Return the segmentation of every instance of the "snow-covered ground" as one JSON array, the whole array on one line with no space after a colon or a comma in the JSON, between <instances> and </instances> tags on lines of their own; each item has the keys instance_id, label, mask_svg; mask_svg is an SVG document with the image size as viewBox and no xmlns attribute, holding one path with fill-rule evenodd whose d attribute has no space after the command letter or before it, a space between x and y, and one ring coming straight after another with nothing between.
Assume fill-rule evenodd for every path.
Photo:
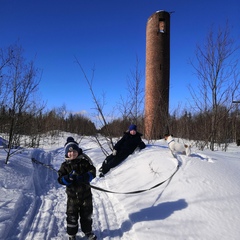
<instances>
[{"instance_id":1,"label":"snow-covered ground","mask_svg":"<svg viewBox=\"0 0 240 240\"><path fill-rule=\"evenodd\" d=\"M240 148L232 143L226 153L220 150L214 152L207 150L202 151L192 148L192 155L188 157L184 155L177 155L177 159L172 156L164 140L158 140L152 144L148 144L146 149L132 155L120 165L108 173L105 178L97 178L92 181L91 185L119 193L121 194L109 193L93 189L94 206L93 221L93 229L98 239L147 240L153 239L170 240L238 240L240 236ZM5 151L0 148L0 239L12 240L19 239L26 240L67 239L66 230L66 200L65 187L58 184L56 171L64 160L63 144L70 133L59 138L52 146L46 139L42 148L24 150L10 159L9 164L5 164ZM99 147L88 136L81 140L80 145L92 159L97 169L101 166L104 156ZM146 189L143 193L131 194L123 193ZM178 163L179 169L172 178L165 182L175 171ZM43 164L38 164L31 161L32 156ZM153 189L146 190L164 181L164 183ZM79 228L78 239L84 239ZM77 140L76 135L72 135Z\"/></svg>"}]
</instances>

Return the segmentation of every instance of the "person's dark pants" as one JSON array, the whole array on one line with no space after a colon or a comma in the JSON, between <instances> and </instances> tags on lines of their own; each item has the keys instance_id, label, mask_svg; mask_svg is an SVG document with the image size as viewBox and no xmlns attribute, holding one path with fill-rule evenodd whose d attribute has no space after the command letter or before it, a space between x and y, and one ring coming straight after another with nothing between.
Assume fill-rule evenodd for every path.
<instances>
[{"instance_id":1,"label":"person's dark pants","mask_svg":"<svg viewBox=\"0 0 240 240\"><path fill-rule=\"evenodd\" d=\"M112 155L112 154L107 157L104 161L101 168L102 168L102 173L105 174L112 168L116 167L118 165L130 155L130 153L126 152L120 152L119 154L118 152L116 156Z\"/></svg>"},{"instance_id":2,"label":"person's dark pants","mask_svg":"<svg viewBox=\"0 0 240 240\"><path fill-rule=\"evenodd\" d=\"M67 217L67 233L70 235L76 235L78 231L78 226L79 228L78 221L80 217L80 224L82 232L87 233L92 231L92 214L93 210L92 201L92 196L89 196L88 198L83 201L80 200L75 198L68 198L67 203L67 213L66 211Z\"/></svg>"}]
</instances>

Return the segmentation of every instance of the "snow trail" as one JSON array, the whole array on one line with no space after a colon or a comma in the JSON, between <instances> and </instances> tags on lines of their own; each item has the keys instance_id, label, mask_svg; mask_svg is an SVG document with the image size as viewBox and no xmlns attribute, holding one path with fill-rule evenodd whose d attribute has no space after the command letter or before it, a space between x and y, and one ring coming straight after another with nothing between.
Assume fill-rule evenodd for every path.
<instances>
[{"instance_id":1,"label":"snow trail","mask_svg":"<svg viewBox=\"0 0 240 240\"><path fill-rule=\"evenodd\" d=\"M93 227L96 228L96 233L100 239L104 239L108 240L113 239L135 239L134 234L128 232L131 227L131 223L129 221L129 225L126 229L126 226L122 226L122 224L126 219L127 214L122 204L118 200L113 193L106 193L101 191L97 191L93 189L94 203L94 210L95 214L93 214L93 222L97 222L97 225ZM95 182L101 184L101 188L108 189L108 186L104 180L105 179L96 179Z\"/></svg>"},{"instance_id":2,"label":"snow trail","mask_svg":"<svg viewBox=\"0 0 240 240\"><path fill-rule=\"evenodd\" d=\"M191 156L177 155L180 166L173 178L156 188L137 194L113 194L92 189L93 197L93 230L100 240L144 240L161 238L161 240L200 240L205 239L238 240L239 236L240 213L239 202L240 193L239 184L239 173L240 169L239 154L239 149L233 145L230 152L214 151L198 151L194 149ZM65 187L57 183L57 171L64 160L63 148L57 146L52 149L47 148L34 150L30 152L26 150L15 156L7 166L1 161L0 176L0 207L1 212L0 219L0 239L13 240L67 240L66 227L66 198ZM104 189L121 193L147 189L170 177L176 167L176 161L164 142L159 141L136 154L131 155L121 164L112 170L103 178L95 178L91 184ZM104 156L98 146L90 140L84 139L81 144L92 151L87 151L97 169L101 166ZM54 170L40 164L30 162L33 156L46 165L53 166ZM86 240L79 229L77 240ZM58 143L63 147L64 143ZM0 151L1 157L4 153Z\"/></svg>"}]
</instances>

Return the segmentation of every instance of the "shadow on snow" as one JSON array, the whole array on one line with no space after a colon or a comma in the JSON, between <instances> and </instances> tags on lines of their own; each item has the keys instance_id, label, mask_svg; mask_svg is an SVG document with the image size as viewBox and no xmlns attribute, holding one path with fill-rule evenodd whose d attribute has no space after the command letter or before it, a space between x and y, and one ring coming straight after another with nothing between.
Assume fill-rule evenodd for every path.
<instances>
[{"instance_id":1,"label":"shadow on snow","mask_svg":"<svg viewBox=\"0 0 240 240\"><path fill-rule=\"evenodd\" d=\"M176 211L183 210L181 209L187 208L188 205L185 199L178 199L180 200L169 202L161 203L156 206L152 206L130 214L129 216L129 220L124 221L121 226L121 228L112 230L107 229L102 232L105 237L105 234L112 237L120 237L122 236L124 232L128 232L132 228L133 224L140 222L149 221L163 220L167 218L173 214Z\"/></svg>"}]
</instances>

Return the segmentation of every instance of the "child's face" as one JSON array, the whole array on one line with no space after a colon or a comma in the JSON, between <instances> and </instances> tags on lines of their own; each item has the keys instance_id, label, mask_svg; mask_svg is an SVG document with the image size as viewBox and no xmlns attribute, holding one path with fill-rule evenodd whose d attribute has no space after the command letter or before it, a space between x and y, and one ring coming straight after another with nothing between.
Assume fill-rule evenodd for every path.
<instances>
[{"instance_id":1,"label":"child's face","mask_svg":"<svg viewBox=\"0 0 240 240\"><path fill-rule=\"evenodd\" d=\"M70 151L68 153L68 159L71 160L76 159L78 156L78 151L74 150Z\"/></svg>"}]
</instances>

